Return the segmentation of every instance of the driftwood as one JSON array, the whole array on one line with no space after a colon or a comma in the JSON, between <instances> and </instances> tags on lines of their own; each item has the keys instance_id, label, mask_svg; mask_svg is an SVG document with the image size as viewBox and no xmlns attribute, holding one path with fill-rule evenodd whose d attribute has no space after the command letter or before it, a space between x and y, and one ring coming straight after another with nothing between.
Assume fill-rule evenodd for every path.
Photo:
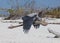
<instances>
[{"instance_id":1,"label":"driftwood","mask_svg":"<svg viewBox=\"0 0 60 43\"><path fill-rule=\"evenodd\" d=\"M46 26L48 24L46 22L42 21L41 22L39 21L34 22L37 24L42 24L40 25ZM7 27L11 29L18 27L23 26L23 23L23 22L18 23L21 25L12 26ZM21 23L22 23L22 24L21 24Z\"/></svg>"},{"instance_id":2,"label":"driftwood","mask_svg":"<svg viewBox=\"0 0 60 43\"><path fill-rule=\"evenodd\" d=\"M60 23L56 23L52 22L54 23L50 23L43 21L36 21L35 23L44 25L53 24L60 24Z\"/></svg>"},{"instance_id":3,"label":"driftwood","mask_svg":"<svg viewBox=\"0 0 60 43\"><path fill-rule=\"evenodd\" d=\"M60 25L60 23L47 23L50 24L55 24Z\"/></svg>"},{"instance_id":4,"label":"driftwood","mask_svg":"<svg viewBox=\"0 0 60 43\"><path fill-rule=\"evenodd\" d=\"M34 23L38 24L42 24L40 25L47 26L49 24L60 24L60 23L48 23L44 21L37 21ZM12 26L7 27L11 29L18 27L23 26L23 23L23 22L18 23L21 25ZM22 24L21 24L21 23L22 23Z\"/></svg>"},{"instance_id":5,"label":"driftwood","mask_svg":"<svg viewBox=\"0 0 60 43\"><path fill-rule=\"evenodd\" d=\"M60 33L52 30L53 29L48 29L49 33L51 33L55 35L54 39L55 38L60 38Z\"/></svg>"},{"instance_id":6,"label":"driftwood","mask_svg":"<svg viewBox=\"0 0 60 43\"><path fill-rule=\"evenodd\" d=\"M22 24L14 26L10 26L7 28L11 29L22 26L24 25Z\"/></svg>"}]
</instances>

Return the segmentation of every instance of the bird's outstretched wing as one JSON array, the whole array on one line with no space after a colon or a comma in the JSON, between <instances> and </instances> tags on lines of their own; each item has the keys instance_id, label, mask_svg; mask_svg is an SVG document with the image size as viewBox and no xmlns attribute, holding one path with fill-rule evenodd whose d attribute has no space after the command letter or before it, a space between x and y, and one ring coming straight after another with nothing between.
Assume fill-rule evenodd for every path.
<instances>
[{"instance_id":1,"label":"bird's outstretched wing","mask_svg":"<svg viewBox=\"0 0 60 43\"><path fill-rule=\"evenodd\" d=\"M23 19L23 29L25 30L29 30L31 26L33 23L33 19L34 18L25 16ZM26 19L27 18L29 19Z\"/></svg>"}]
</instances>

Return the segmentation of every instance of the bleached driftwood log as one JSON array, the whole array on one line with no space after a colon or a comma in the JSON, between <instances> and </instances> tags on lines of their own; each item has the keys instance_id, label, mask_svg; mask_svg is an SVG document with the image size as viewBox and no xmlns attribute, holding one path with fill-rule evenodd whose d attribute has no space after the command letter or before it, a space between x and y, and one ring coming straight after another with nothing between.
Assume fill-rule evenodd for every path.
<instances>
[{"instance_id":1,"label":"bleached driftwood log","mask_svg":"<svg viewBox=\"0 0 60 43\"><path fill-rule=\"evenodd\" d=\"M38 24L42 24L40 25L46 26L47 24L47 22L43 21L37 21L34 23ZM12 26L7 27L12 29L18 27L23 26L23 22L22 21L20 25L20 22L19 25L13 26Z\"/></svg>"},{"instance_id":2,"label":"bleached driftwood log","mask_svg":"<svg viewBox=\"0 0 60 43\"><path fill-rule=\"evenodd\" d=\"M40 24L44 26L47 26L49 24L60 24L60 23L48 23L44 21L35 21L36 24ZM8 27L10 28L15 28L21 26L23 26L23 22L19 22L19 25L13 26Z\"/></svg>"},{"instance_id":3,"label":"bleached driftwood log","mask_svg":"<svg viewBox=\"0 0 60 43\"><path fill-rule=\"evenodd\" d=\"M55 38L60 38L60 33L52 30L53 29L48 29L49 33L51 33L55 35L54 39Z\"/></svg>"}]
</instances>

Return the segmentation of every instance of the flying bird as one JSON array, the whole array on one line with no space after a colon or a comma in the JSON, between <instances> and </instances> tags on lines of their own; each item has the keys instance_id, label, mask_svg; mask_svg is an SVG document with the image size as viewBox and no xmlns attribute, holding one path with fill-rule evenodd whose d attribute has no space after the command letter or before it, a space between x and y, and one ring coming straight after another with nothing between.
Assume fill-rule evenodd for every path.
<instances>
[{"instance_id":1,"label":"flying bird","mask_svg":"<svg viewBox=\"0 0 60 43\"><path fill-rule=\"evenodd\" d=\"M41 25L39 24L35 24L35 21L39 19L38 17L38 13L31 13L33 14L29 14L26 16L22 17L23 23L23 31L27 33L30 29L32 25L36 28L37 28Z\"/></svg>"}]
</instances>

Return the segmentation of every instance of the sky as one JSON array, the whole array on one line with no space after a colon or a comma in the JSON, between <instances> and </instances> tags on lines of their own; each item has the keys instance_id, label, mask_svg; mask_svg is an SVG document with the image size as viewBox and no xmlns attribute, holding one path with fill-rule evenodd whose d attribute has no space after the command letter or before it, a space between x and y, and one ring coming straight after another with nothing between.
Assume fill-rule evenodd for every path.
<instances>
[{"instance_id":1,"label":"sky","mask_svg":"<svg viewBox=\"0 0 60 43\"><path fill-rule=\"evenodd\" d=\"M41 7L42 8L42 7L48 7L49 6L49 7L57 7L57 6L60 6L60 0L35 0L36 2L35 2L35 5L36 7ZM10 1L9 0L0 0L0 8L11 8L11 5L13 5L13 3L10 3ZM24 4L27 0L19 0L19 5L24 5ZM29 0L29 1L31 1ZM15 2L15 1L14 1ZM16 4L16 3L15 4Z\"/></svg>"}]
</instances>

